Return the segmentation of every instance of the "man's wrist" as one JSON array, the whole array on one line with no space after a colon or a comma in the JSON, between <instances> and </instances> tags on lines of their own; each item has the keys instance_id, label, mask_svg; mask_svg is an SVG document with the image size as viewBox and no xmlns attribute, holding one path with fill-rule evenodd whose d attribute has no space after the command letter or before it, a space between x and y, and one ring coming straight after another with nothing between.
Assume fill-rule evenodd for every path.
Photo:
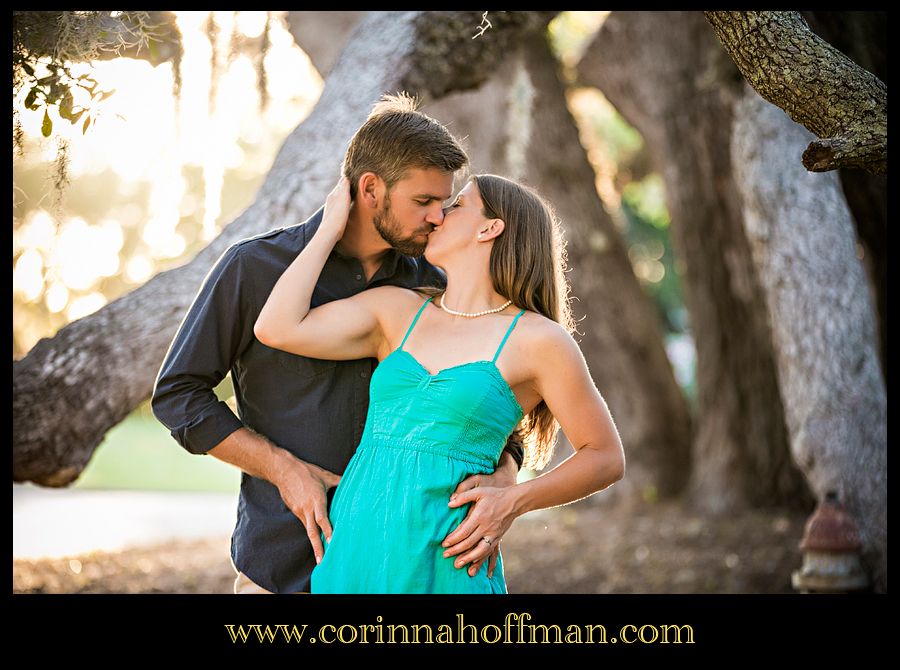
<instances>
[{"instance_id":1,"label":"man's wrist","mask_svg":"<svg viewBox=\"0 0 900 670\"><path fill-rule=\"evenodd\" d=\"M515 464L517 473L521 469L524 459L524 449L521 434L519 431L514 431L509 437L502 454L508 454Z\"/></svg>"},{"instance_id":2,"label":"man's wrist","mask_svg":"<svg viewBox=\"0 0 900 670\"><path fill-rule=\"evenodd\" d=\"M296 457L290 452L267 441L269 453L268 463L265 474L265 479L277 487L280 475L288 471L294 465L293 461L297 461Z\"/></svg>"},{"instance_id":3,"label":"man's wrist","mask_svg":"<svg viewBox=\"0 0 900 670\"><path fill-rule=\"evenodd\" d=\"M518 468L516 461L508 452L504 452L501 457L495 470L495 475L498 475L509 480L509 485L513 485L517 482Z\"/></svg>"}]
</instances>

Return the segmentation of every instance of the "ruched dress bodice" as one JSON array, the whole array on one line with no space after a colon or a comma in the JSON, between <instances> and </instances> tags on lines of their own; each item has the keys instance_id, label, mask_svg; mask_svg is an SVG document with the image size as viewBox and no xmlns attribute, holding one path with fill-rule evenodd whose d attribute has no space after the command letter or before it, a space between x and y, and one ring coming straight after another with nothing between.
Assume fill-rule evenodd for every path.
<instances>
[{"instance_id":1,"label":"ruched dress bodice","mask_svg":"<svg viewBox=\"0 0 900 670\"><path fill-rule=\"evenodd\" d=\"M489 580L486 561L473 578L468 575L467 566L458 570L453 564L456 557L443 558L442 540L464 520L468 507L449 508L447 502L459 483L470 475L492 473L512 431L523 417L522 409L496 365L497 357L524 310L516 316L491 361L483 360L452 366L432 374L403 347L429 299L419 310L400 346L378 364L371 378L369 411L361 442L341 478L329 512L333 533L321 563L312 571L312 593L506 593L501 558Z\"/></svg>"}]
</instances>

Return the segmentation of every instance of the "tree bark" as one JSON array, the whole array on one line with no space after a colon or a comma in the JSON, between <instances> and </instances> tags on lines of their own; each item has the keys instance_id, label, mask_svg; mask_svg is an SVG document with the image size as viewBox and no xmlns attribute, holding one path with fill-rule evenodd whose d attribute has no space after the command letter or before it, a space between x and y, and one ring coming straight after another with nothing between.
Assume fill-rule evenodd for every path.
<instances>
[{"instance_id":1,"label":"tree bark","mask_svg":"<svg viewBox=\"0 0 900 670\"><path fill-rule=\"evenodd\" d=\"M719 39L743 75L762 97L783 109L795 121L806 127L820 139L812 141L802 155L802 163L809 171L825 171L843 167L858 167L876 174L887 174L887 86L870 72L860 67L812 31L798 12L704 12Z\"/></svg>"},{"instance_id":2,"label":"tree bark","mask_svg":"<svg viewBox=\"0 0 900 670\"><path fill-rule=\"evenodd\" d=\"M735 86L742 81L700 12L614 12L609 15L577 69L581 82L597 87L645 138L665 183L673 243L697 351L698 415L696 419L689 499L707 512L722 513L748 506L792 504L810 508L813 502L804 479L791 460L764 300L752 261L743 223L729 152Z\"/></svg>"},{"instance_id":3,"label":"tree bark","mask_svg":"<svg viewBox=\"0 0 900 670\"><path fill-rule=\"evenodd\" d=\"M492 172L523 180L537 187L555 206L566 233L575 314L580 322L580 344L594 379L609 404L628 454L628 477L603 498L633 499L654 494L669 496L681 491L689 473L690 443L690 414L665 352L659 325L652 304L635 278L621 236L601 203L594 186L595 176L579 140L577 128L566 105L565 88L558 75L558 64L543 35L536 34L524 40L518 50L499 66L495 75L475 91L453 93L422 108L464 138L472 173ZM353 29L347 13L319 12L292 12L288 18L297 43L306 51L317 68L328 68L339 46L339 31ZM572 446L562 438L549 468L571 455ZM327 31L334 39L321 39Z\"/></svg>"},{"instance_id":4,"label":"tree bark","mask_svg":"<svg viewBox=\"0 0 900 670\"><path fill-rule=\"evenodd\" d=\"M295 41L307 55L324 80L328 77L335 62L350 35L365 15L365 11L290 11L287 15L288 27Z\"/></svg>"},{"instance_id":5,"label":"tree bark","mask_svg":"<svg viewBox=\"0 0 900 670\"><path fill-rule=\"evenodd\" d=\"M810 135L749 89L735 111L735 128L732 140L736 180L744 205L744 221L758 272L763 281L776 351L780 385L794 456L820 500L833 490L859 525L864 557L878 591L887 591L886 540L887 517L886 392L878 361L875 322L864 270L856 255L853 224L837 175L810 175L786 157L809 141Z\"/></svg>"},{"instance_id":6,"label":"tree bark","mask_svg":"<svg viewBox=\"0 0 900 670\"><path fill-rule=\"evenodd\" d=\"M595 187L595 173L580 142L578 128L566 105L565 89L558 72L559 66L543 35L533 35L525 43L525 68L534 92L528 146L521 176L548 196L565 225L571 284L576 297L572 307L582 335L579 339L595 381L602 392L619 427L628 458L628 477L610 491L618 497L634 501L681 494L690 473L691 420L686 400L677 382L663 344L660 323L651 300L641 287L633 271L622 236L604 208Z\"/></svg>"},{"instance_id":7,"label":"tree bark","mask_svg":"<svg viewBox=\"0 0 900 670\"><path fill-rule=\"evenodd\" d=\"M150 394L156 373L178 325L209 268L232 242L307 218L319 206L336 179L346 143L384 92L407 89L426 98L477 85L486 79L514 43L530 31L544 28L555 12L504 12L492 21L494 27L477 41L470 38L482 15L478 12L373 12L363 20L339 58L313 112L285 141L254 203L187 265L160 274L143 286L89 316L64 326L53 338L44 338L22 359L13 363L13 480L64 487L76 478L105 434ZM429 62L454 51L453 68ZM429 86L414 87L414 83L428 80Z\"/></svg>"},{"instance_id":8,"label":"tree bark","mask_svg":"<svg viewBox=\"0 0 900 670\"><path fill-rule=\"evenodd\" d=\"M887 382L886 350L887 346L886 265L888 251L887 228L887 180L885 175L875 175L859 169L840 169L839 173L847 202L853 215L878 309L879 350L882 372ZM887 84L887 12L856 11L849 12L812 11L802 13L811 29L861 66Z\"/></svg>"}]
</instances>

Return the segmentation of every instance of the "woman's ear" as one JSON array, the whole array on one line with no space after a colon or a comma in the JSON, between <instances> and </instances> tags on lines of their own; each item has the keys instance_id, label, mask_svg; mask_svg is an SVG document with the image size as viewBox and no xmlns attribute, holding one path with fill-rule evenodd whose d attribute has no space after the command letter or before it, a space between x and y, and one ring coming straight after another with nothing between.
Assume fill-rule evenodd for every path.
<instances>
[{"instance_id":1,"label":"woman's ear","mask_svg":"<svg viewBox=\"0 0 900 670\"><path fill-rule=\"evenodd\" d=\"M505 223L502 219L496 218L487 221L479 231L478 238L479 241L487 241L495 238L501 234L505 228Z\"/></svg>"}]
</instances>

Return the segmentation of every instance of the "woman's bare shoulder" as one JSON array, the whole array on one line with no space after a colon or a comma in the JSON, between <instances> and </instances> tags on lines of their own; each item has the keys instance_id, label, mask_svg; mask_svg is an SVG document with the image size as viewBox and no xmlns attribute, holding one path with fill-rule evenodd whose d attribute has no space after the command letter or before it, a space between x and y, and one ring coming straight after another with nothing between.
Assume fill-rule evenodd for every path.
<instances>
[{"instance_id":1,"label":"woman's bare shoulder","mask_svg":"<svg viewBox=\"0 0 900 670\"><path fill-rule=\"evenodd\" d=\"M520 335L522 348L531 360L536 364L542 363L552 359L558 360L560 354L566 352L573 353L581 350L572 336L563 325L537 312L526 311L520 319L520 323L523 331Z\"/></svg>"},{"instance_id":2,"label":"woman's bare shoulder","mask_svg":"<svg viewBox=\"0 0 900 670\"><path fill-rule=\"evenodd\" d=\"M537 312L527 310L522 316L519 323L524 333L528 340L536 344L571 339L570 335L561 324L546 316Z\"/></svg>"}]
</instances>

